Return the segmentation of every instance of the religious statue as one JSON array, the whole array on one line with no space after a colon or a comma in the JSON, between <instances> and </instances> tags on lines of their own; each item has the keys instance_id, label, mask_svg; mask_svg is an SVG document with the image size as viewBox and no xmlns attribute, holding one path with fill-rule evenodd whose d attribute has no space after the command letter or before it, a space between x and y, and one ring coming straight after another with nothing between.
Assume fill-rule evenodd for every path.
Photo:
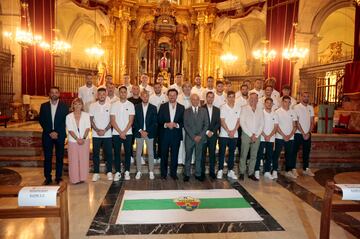
<instances>
[{"instance_id":1,"label":"religious statue","mask_svg":"<svg viewBox=\"0 0 360 239\"><path fill-rule=\"evenodd\" d=\"M141 66L141 70L140 68L142 74L146 72L146 62L143 56L141 59L140 66Z\"/></svg>"},{"instance_id":2,"label":"religious statue","mask_svg":"<svg viewBox=\"0 0 360 239\"><path fill-rule=\"evenodd\" d=\"M164 48L162 59L161 57L160 62L160 69L163 70L167 70L168 66L168 59L166 57L166 52Z\"/></svg>"}]
</instances>

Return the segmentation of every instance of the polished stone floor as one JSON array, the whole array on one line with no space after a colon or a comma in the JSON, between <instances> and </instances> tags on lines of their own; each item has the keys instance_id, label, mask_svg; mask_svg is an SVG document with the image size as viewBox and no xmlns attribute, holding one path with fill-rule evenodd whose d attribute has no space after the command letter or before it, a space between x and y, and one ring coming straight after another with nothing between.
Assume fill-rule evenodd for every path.
<instances>
[{"instance_id":1,"label":"polished stone floor","mask_svg":"<svg viewBox=\"0 0 360 239\"><path fill-rule=\"evenodd\" d=\"M70 237L75 239L88 238L187 238L278 238L287 238L291 239L298 238L319 238L320 219L319 204L324 192L323 184L325 179L333 178L340 183L359 183L360 173L359 169L319 169L314 178L306 177L300 177L295 183L287 180L281 176L277 182L262 181L256 182L248 180L238 183L232 182L235 187L244 189L263 209L283 230L262 230L256 231L245 230L241 232L221 233L196 233L174 234L138 235L120 235L88 236L94 223L94 218L99 215L99 211L103 210L100 214L111 216L114 209L105 206L112 203L108 200L113 192L114 184L105 180L105 175L101 175L103 179L95 183L90 182L82 184L69 186ZM49 239L60 238L59 227L59 219L30 219L0 220L0 238L24 238L28 239L37 238L44 238ZM355 213L336 216L339 224L350 221L351 225L344 225L340 226L333 221L331 223L331 238L358 238L360 214ZM41 168L6 168L17 172L22 177L21 185L40 185L43 181ZM176 188L187 188L181 180L175 183L171 179L166 182L154 180L151 184L170 188L176 184ZM145 177L140 181L131 180L124 183L123 187L134 187L138 184L143 186L150 183ZM0 208L15 207L17 202L15 199L0 199ZM206 187L214 184L218 186L229 187L230 183L225 180L213 182L207 181L203 182ZM195 187L200 187L200 183L193 180ZM108 225L104 225L105 231Z\"/></svg>"}]
</instances>

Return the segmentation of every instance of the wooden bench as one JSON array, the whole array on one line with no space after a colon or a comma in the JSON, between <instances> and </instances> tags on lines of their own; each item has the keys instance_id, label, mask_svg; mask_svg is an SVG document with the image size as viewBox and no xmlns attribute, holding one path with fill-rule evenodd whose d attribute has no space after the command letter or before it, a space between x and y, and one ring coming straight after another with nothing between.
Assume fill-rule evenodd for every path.
<instances>
[{"instance_id":1,"label":"wooden bench","mask_svg":"<svg viewBox=\"0 0 360 239\"><path fill-rule=\"evenodd\" d=\"M62 183L57 193L57 194L60 199L60 205L56 207L21 207L5 209L0 209L0 219L26 218L60 217L61 239L69 239L69 223L68 206L67 185L66 183ZM22 186L0 186L0 198L9 197L17 197L20 190L21 190Z\"/></svg>"},{"instance_id":2,"label":"wooden bench","mask_svg":"<svg viewBox=\"0 0 360 239\"><path fill-rule=\"evenodd\" d=\"M341 189L335 185L334 181L330 180L328 180L325 189L325 194L323 200L321 216L320 233L320 239L329 239L330 231L330 223L332 215L331 216L332 212L360 212L360 204L333 204L333 197L334 193L341 193Z\"/></svg>"}]
</instances>

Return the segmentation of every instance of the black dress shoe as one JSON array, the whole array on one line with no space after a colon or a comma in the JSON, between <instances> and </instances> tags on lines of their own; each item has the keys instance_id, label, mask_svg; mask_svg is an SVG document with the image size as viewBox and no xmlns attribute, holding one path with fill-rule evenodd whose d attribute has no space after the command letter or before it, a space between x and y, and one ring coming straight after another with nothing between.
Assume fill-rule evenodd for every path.
<instances>
[{"instance_id":1,"label":"black dress shoe","mask_svg":"<svg viewBox=\"0 0 360 239\"><path fill-rule=\"evenodd\" d=\"M244 181L244 174L240 174L239 176L239 180Z\"/></svg>"},{"instance_id":2,"label":"black dress shoe","mask_svg":"<svg viewBox=\"0 0 360 239\"><path fill-rule=\"evenodd\" d=\"M208 175L213 179L216 179L216 177L215 173L212 173Z\"/></svg>"},{"instance_id":3,"label":"black dress shoe","mask_svg":"<svg viewBox=\"0 0 360 239\"><path fill-rule=\"evenodd\" d=\"M195 180L196 179L199 181L203 182L204 181L204 177L200 176L195 176Z\"/></svg>"},{"instance_id":4,"label":"black dress shoe","mask_svg":"<svg viewBox=\"0 0 360 239\"><path fill-rule=\"evenodd\" d=\"M63 181L62 178L58 178L54 181L56 181L56 184L60 184L61 181Z\"/></svg>"},{"instance_id":5,"label":"black dress shoe","mask_svg":"<svg viewBox=\"0 0 360 239\"><path fill-rule=\"evenodd\" d=\"M174 180L178 180L178 176L176 175L170 177Z\"/></svg>"},{"instance_id":6,"label":"black dress shoe","mask_svg":"<svg viewBox=\"0 0 360 239\"><path fill-rule=\"evenodd\" d=\"M258 181L260 180L256 178L254 174L250 175L249 174L248 178L254 181Z\"/></svg>"},{"instance_id":7,"label":"black dress shoe","mask_svg":"<svg viewBox=\"0 0 360 239\"><path fill-rule=\"evenodd\" d=\"M184 182L188 182L190 178L189 176L184 176L183 179Z\"/></svg>"},{"instance_id":8,"label":"black dress shoe","mask_svg":"<svg viewBox=\"0 0 360 239\"><path fill-rule=\"evenodd\" d=\"M44 183L42 184L47 185L53 184L52 183L52 179L45 179Z\"/></svg>"},{"instance_id":9,"label":"black dress shoe","mask_svg":"<svg viewBox=\"0 0 360 239\"><path fill-rule=\"evenodd\" d=\"M167 176L161 176L162 181L163 180L166 180L167 178Z\"/></svg>"}]
</instances>

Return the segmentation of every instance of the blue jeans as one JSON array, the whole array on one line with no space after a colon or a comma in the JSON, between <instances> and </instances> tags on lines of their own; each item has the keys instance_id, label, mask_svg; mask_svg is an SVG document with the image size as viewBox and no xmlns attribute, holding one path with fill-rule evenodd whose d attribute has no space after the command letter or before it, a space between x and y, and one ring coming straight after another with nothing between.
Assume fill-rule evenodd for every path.
<instances>
[{"instance_id":1,"label":"blue jeans","mask_svg":"<svg viewBox=\"0 0 360 239\"><path fill-rule=\"evenodd\" d=\"M126 135L126 139L122 139L119 135L113 135L114 153L115 168L116 172L121 172L121 145L123 145L125 153L125 171L130 171L131 156L132 146L132 135Z\"/></svg>"},{"instance_id":2,"label":"blue jeans","mask_svg":"<svg viewBox=\"0 0 360 239\"><path fill-rule=\"evenodd\" d=\"M228 147L228 160L227 162L229 171L230 170L232 170L234 166L234 155L237 143L237 138L219 137L219 170L223 170L224 164L224 160L226 151L226 147Z\"/></svg>"},{"instance_id":3,"label":"blue jeans","mask_svg":"<svg viewBox=\"0 0 360 239\"><path fill-rule=\"evenodd\" d=\"M94 173L99 173L99 169L100 159L99 160L100 149L102 146L106 161L106 172L112 172L113 153L112 150L112 138L107 138L93 137L93 157L94 169Z\"/></svg>"},{"instance_id":4,"label":"blue jeans","mask_svg":"<svg viewBox=\"0 0 360 239\"><path fill-rule=\"evenodd\" d=\"M263 159L265 163L264 164L264 172L270 172L273 159L273 152L274 152L273 148L274 144L273 142L269 142L261 141L260 144L257 155L257 158L255 166L255 171L258 171L260 167L260 161ZM265 149L265 154L264 152Z\"/></svg>"}]
</instances>

